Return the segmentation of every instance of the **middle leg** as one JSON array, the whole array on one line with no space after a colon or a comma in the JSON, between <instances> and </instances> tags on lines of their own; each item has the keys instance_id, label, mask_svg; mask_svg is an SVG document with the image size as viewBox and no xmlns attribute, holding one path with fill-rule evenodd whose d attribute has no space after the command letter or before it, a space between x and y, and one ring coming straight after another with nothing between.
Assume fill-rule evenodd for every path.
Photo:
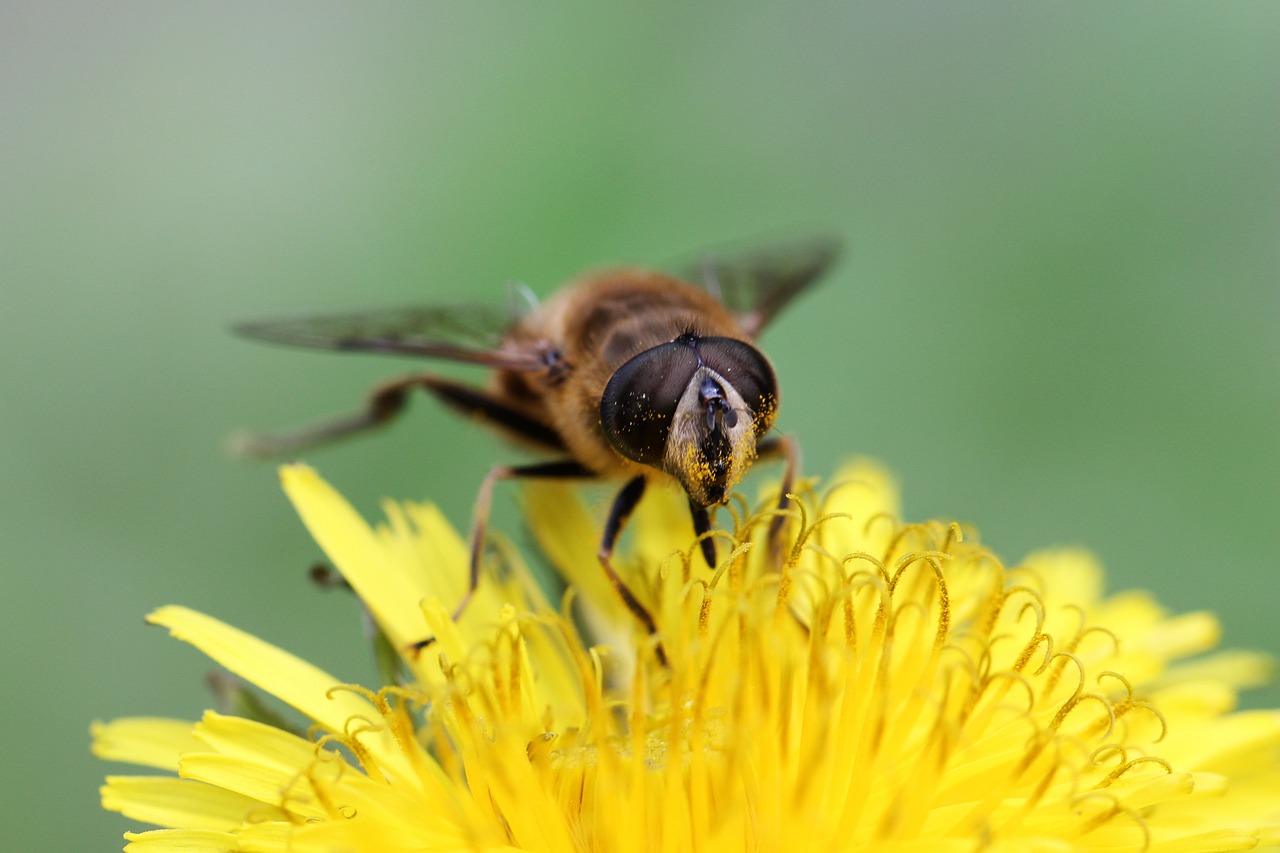
<instances>
[{"instance_id":1,"label":"middle leg","mask_svg":"<svg viewBox=\"0 0 1280 853\"><path fill-rule=\"evenodd\" d=\"M491 468L481 485L474 505L469 554L469 569L468 588L452 615L457 620L470 602L478 586L485 539L492 499L493 488L498 481L512 479L582 479L595 478L597 474L574 460L562 460L551 462L519 466L498 465Z\"/></svg>"},{"instance_id":2,"label":"middle leg","mask_svg":"<svg viewBox=\"0 0 1280 853\"><path fill-rule=\"evenodd\" d=\"M610 511L598 552L598 559L609 580L627 607L645 627L650 634L656 632L656 625L652 616L617 573L612 565L611 558L618 538L623 527L644 494L646 483L644 476L638 476L627 482L615 499Z\"/></svg>"}]
</instances>

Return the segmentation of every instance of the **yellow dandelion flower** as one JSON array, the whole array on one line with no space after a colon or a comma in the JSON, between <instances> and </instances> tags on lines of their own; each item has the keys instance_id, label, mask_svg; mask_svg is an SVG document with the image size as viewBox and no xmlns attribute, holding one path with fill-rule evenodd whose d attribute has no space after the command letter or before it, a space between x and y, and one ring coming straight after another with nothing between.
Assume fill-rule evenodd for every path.
<instances>
[{"instance_id":1,"label":"yellow dandelion flower","mask_svg":"<svg viewBox=\"0 0 1280 853\"><path fill-rule=\"evenodd\" d=\"M617 561L653 611L659 636L645 638L604 580L594 556L598 529L569 488L545 484L527 491L530 529L575 591L561 607L546 602L515 554L506 554L500 580L488 579L457 624L448 615L463 591L467 559L462 541L432 506L388 504L386 524L371 528L310 468L284 468L284 487L312 533L397 648L434 636L421 655L406 655L407 681L373 690L346 683L267 643L190 609L166 606L149 616L232 672L301 712L313 724L309 738L263 722L209 712L200 720L126 719L94 726L96 754L165 771L159 776L110 776L102 790L103 806L160 829L127 835L129 851L353 851L504 850L579 851L737 850L1032 851L1103 850L1212 851L1280 843L1280 711L1234 712L1237 690L1264 678L1269 663L1261 654L1207 653L1218 643L1219 625L1209 613L1169 615L1145 592L1103 595L1101 571L1086 553L1046 551L1008 568L957 525L900 523L895 486L881 470L864 462L841 470L824 492L803 494L781 558L763 546L765 519L735 503L720 565L708 571L689 539L681 498L647 500L633 523L634 546Z\"/></svg>"}]
</instances>

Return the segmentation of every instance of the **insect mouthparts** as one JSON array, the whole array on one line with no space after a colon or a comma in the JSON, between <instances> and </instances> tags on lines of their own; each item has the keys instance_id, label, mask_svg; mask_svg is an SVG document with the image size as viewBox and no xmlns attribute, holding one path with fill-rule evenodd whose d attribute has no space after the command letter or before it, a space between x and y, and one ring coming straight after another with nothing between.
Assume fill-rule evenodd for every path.
<instances>
[{"instance_id":1,"label":"insect mouthparts","mask_svg":"<svg viewBox=\"0 0 1280 853\"><path fill-rule=\"evenodd\" d=\"M700 400L705 407L706 426L709 431L720 432L736 427L738 418L737 412L731 407L723 389L709 376L704 376L699 390Z\"/></svg>"}]
</instances>

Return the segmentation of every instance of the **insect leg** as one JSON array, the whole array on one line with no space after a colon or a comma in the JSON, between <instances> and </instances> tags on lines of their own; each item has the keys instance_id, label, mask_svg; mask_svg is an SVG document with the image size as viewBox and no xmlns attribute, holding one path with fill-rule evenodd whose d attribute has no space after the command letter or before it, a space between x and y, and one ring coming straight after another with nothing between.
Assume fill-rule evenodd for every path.
<instances>
[{"instance_id":1,"label":"insect leg","mask_svg":"<svg viewBox=\"0 0 1280 853\"><path fill-rule=\"evenodd\" d=\"M404 408L408 392L421 383L424 377L414 376L390 381L377 386L368 397L364 408L357 412L296 430L274 434L250 433L238 436L233 441L233 451L238 455L261 458L277 457L291 454L320 445L384 424L400 413Z\"/></svg>"},{"instance_id":2,"label":"insect leg","mask_svg":"<svg viewBox=\"0 0 1280 853\"><path fill-rule=\"evenodd\" d=\"M623 527L644 494L647 480L642 476L637 476L626 483L615 499L609 514L598 553L599 561L608 578L628 609L643 625L649 634L656 634L656 624L652 616L613 568L611 560L615 545ZM656 649L659 660L665 664L667 658L660 643Z\"/></svg>"},{"instance_id":3,"label":"insect leg","mask_svg":"<svg viewBox=\"0 0 1280 853\"><path fill-rule=\"evenodd\" d=\"M552 462L515 466L498 465L491 468L482 483L474 505L470 547L468 589L452 614L455 621L460 617L471 600L478 586L485 539L494 485L500 480L521 479L595 478L597 474L574 460L562 460Z\"/></svg>"},{"instance_id":4,"label":"insect leg","mask_svg":"<svg viewBox=\"0 0 1280 853\"><path fill-rule=\"evenodd\" d=\"M783 435L758 444L757 453L759 458L782 456L784 462L783 477L780 486L777 510L769 526L767 542L771 561L776 563L781 551L782 543L782 534L787 518L782 512L789 502L787 496L793 488L800 464L800 450L797 442L790 435Z\"/></svg>"},{"instance_id":5,"label":"insect leg","mask_svg":"<svg viewBox=\"0 0 1280 853\"><path fill-rule=\"evenodd\" d=\"M364 409L355 413L294 431L277 434L248 434L236 438L233 448L238 455L262 458L277 457L291 454L385 424L405 410L409 392L419 386L455 410L472 417L490 421L498 428L547 450L564 452L565 448L559 437L550 427L509 404L491 392L425 373L390 381L376 387L368 396Z\"/></svg>"},{"instance_id":6,"label":"insect leg","mask_svg":"<svg viewBox=\"0 0 1280 853\"><path fill-rule=\"evenodd\" d=\"M689 507L693 522L696 536L701 537L700 544L704 558L710 568L715 569L716 565L716 546L711 536L704 536L711 528L710 516L707 508L696 503L690 498Z\"/></svg>"},{"instance_id":7,"label":"insect leg","mask_svg":"<svg viewBox=\"0 0 1280 853\"><path fill-rule=\"evenodd\" d=\"M518 438L531 442L547 450L563 452L568 452L559 436L551 427L511 405L490 391L459 383L437 376L426 375L418 378L424 389L461 414L488 422Z\"/></svg>"},{"instance_id":8,"label":"insect leg","mask_svg":"<svg viewBox=\"0 0 1280 853\"><path fill-rule=\"evenodd\" d=\"M471 600L478 586L483 548L493 490L498 481L510 479L543 479L594 478L598 474L572 460L560 461L520 466L494 466L485 477L476 499L470 545L468 589L452 614L454 621L460 617ZM656 624L646 608L639 601L612 567L610 558L622 527L638 503L645 489L645 479L642 475L628 482L615 500L607 522L598 557L607 576L627 607L643 624L650 635L656 631ZM430 645L434 640L426 639L412 644L411 648L415 653ZM658 657L665 663L665 654L659 645Z\"/></svg>"}]
</instances>

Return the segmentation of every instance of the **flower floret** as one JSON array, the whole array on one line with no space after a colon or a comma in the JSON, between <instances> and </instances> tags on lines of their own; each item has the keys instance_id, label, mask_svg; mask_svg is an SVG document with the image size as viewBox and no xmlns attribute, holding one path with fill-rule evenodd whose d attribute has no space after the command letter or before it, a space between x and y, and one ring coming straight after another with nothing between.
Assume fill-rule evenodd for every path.
<instances>
[{"instance_id":1,"label":"flower floret","mask_svg":"<svg viewBox=\"0 0 1280 853\"><path fill-rule=\"evenodd\" d=\"M1210 614L1170 615L1144 592L1105 596L1100 566L1081 551L1045 551L1007 568L970 529L943 522L901 523L894 482L877 466L860 462L841 471L825 492L803 483L787 516L781 548L768 538L776 494L735 506L717 567L703 566L677 494L643 502L616 562L655 620L657 634L646 637L599 571L593 542L598 528L573 489L542 483L526 491L527 517L543 551L574 590L572 609L550 609L517 554L507 553L505 573L486 578L461 620L451 614L467 570L462 542L430 507L389 505L387 525L371 528L309 468L287 467L282 480L305 522L403 655L409 682L372 691L348 685L280 650L193 611L165 607L150 618L310 719L316 736L306 739L260 722L210 713L189 728L176 721L119 721L94 729L99 754L176 772L181 778L111 777L103 805L170 829L134 836L130 849L434 850L495 849L635 851L672 849L971 850L1231 850L1280 839L1280 714L1232 711L1237 690L1260 679L1269 664L1257 654L1225 655L1222 671L1188 659L1214 647L1221 629Z\"/></svg>"}]
</instances>

